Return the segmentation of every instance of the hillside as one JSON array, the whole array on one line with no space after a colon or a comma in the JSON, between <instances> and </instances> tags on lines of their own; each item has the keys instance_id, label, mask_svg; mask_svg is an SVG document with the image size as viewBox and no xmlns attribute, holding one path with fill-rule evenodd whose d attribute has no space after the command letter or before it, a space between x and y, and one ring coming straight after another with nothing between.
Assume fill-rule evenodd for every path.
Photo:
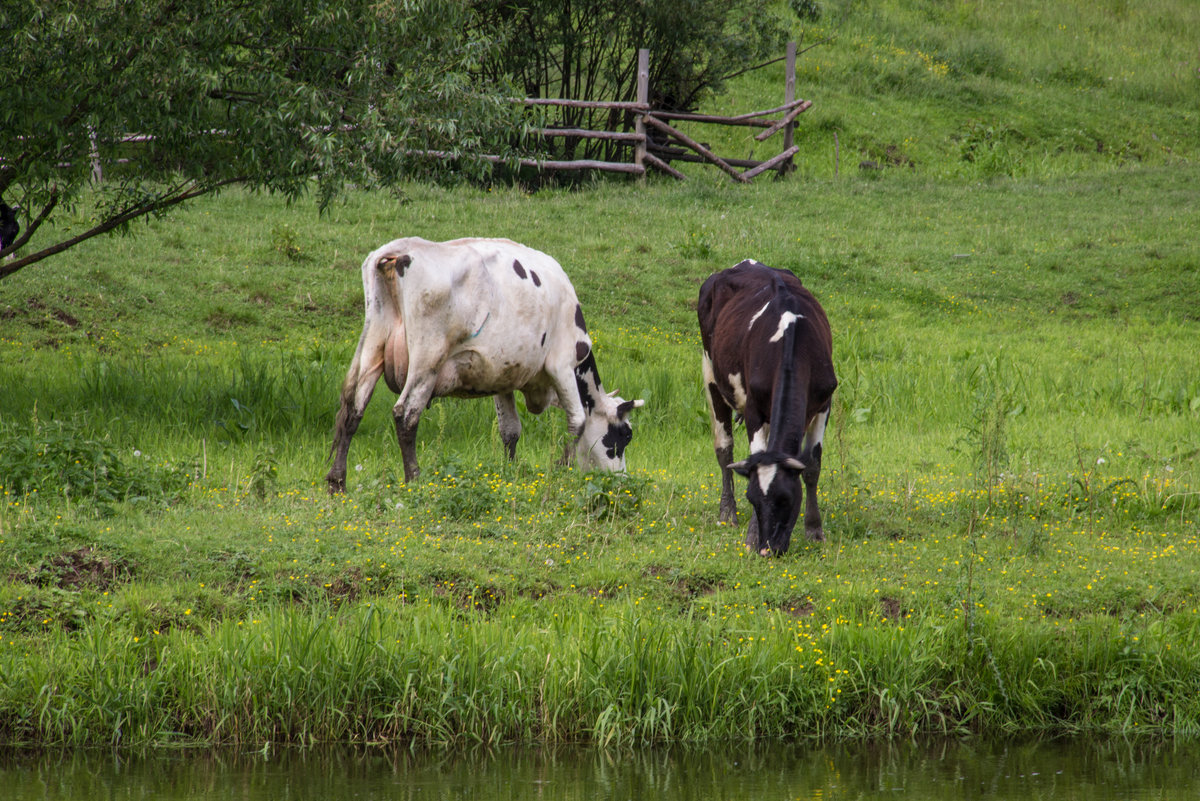
<instances>
[{"instance_id":1,"label":"hillside","mask_svg":"<svg viewBox=\"0 0 1200 801\"><path fill-rule=\"evenodd\" d=\"M796 164L803 177L858 174L860 162L870 161L883 167L882 173L904 171L937 178L977 180L1000 176L1048 176L1142 165L1167 165L1194 162L1200 157L1200 47L1191 33L1200 28L1200 5L1184 0L1082 2L1077 0L987 2L826 0L819 23L795 26L794 36L801 52L797 65L797 96L813 100L813 108L798 119ZM731 81L725 94L705 105L706 112L733 114L779 105L783 97L783 67L779 63ZM761 145L743 130L693 125L688 131L727 155L768 157L779 150L778 138Z\"/></svg>"}]
</instances>

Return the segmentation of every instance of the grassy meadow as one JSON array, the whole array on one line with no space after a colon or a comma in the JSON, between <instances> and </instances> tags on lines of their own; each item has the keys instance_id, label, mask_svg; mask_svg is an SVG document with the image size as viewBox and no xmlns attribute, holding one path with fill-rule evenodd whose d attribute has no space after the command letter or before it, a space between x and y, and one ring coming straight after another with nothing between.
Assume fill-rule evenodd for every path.
<instances>
[{"instance_id":1,"label":"grassy meadow","mask_svg":"<svg viewBox=\"0 0 1200 801\"><path fill-rule=\"evenodd\" d=\"M825 20L839 38L806 54L806 79L826 97L807 114L797 176L740 187L714 171L694 170L688 183L613 181L563 188L405 186L393 194L351 194L320 218L310 206L237 191L199 201L126 237L91 241L0 284L0 743L95 746L523 741L617 743L787 737L895 737L925 733L1200 735L1200 268L1196 80L1165 74L1183 53L1171 29L1137 39L1162 57L1123 46L1113 27L1150 24L1118 2L941 6L829 3ZM405 486L389 408L395 397L381 384L351 448L348 493L331 499L323 487L338 391L362 325L360 259L376 245L398 236L506 236L551 253L571 275L586 314L605 388L640 398L627 476L588 475L555 464L566 426L559 410L527 415L515 463L505 461L490 401L438 400L421 419L419 482ZM763 560L744 551L741 531L716 523L719 486L701 383L695 299L703 279L747 256L795 271L826 307L839 379L820 487L828 542L795 541L786 557ZM957 138L972 119L994 135L1002 109L1024 120L991 144L991 168ZM773 89L764 77L735 85L714 107L758 108ZM856 165L896 137L912 162L866 171ZM1067 123L1102 134L1104 148L1060 146ZM841 170L820 147L839 130ZM1141 156L1115 157L1108 142L1128 139ZM1159 2L1153 12L1195 14L1190 4ZM1083 40L1050 34L1060 25L1083 26ZM84 222L83 207L58 221L67 230Z\"/></svg>"}]
</instances>

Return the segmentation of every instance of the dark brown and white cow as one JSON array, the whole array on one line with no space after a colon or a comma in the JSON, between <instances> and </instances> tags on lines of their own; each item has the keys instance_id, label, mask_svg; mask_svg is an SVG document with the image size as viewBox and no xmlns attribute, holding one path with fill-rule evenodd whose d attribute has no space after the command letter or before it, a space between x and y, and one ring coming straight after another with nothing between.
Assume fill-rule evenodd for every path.
<instances>
[{"instance_id":1,"label":"dark brown and white cow","mask_svg":"<svg viewBox=\"0 0 1200 801\"><path fill-rule=\"evenodd\" d=\"M708 278L699 293L698 314L703 350L703 370L709 403L716 456L723 476L719 521L737 524L732 471L748 478L747 497L753 509L745 544L763 555L786 553L806 489L805 528L810 540L825 539L817 499L823 436L837 382L833 368L830 326L821 305L791 272L747 260ZM733 463L733 413L744 417L750 444L749 458Z\"/></svg>"},{"instance_id":2,"label":"dark brown and white cow","mask_svg":"<svg viewBox=\"0 0 1200 801\"><path fill-rule=\"evenodd\" d=\"M366 322L343 385L332 447L333 463L326 477L330 493L344 492L349 445L380 376L399 398L392 409L407 482L418 476L415 442L420 415L434 397L494 397L501 439L511 459L522 429L513 393L521 390L529 410L537 415L552 404L565 410L576 460L580 467L616 471L625 470L625 448L631 439L630 412L644 401L625 401L603 389L579 301L562 267L551 256L508 240L469 238L437 243L414 237L394 240L369 254L362 266Z\"/></svg>"}]
</instances>

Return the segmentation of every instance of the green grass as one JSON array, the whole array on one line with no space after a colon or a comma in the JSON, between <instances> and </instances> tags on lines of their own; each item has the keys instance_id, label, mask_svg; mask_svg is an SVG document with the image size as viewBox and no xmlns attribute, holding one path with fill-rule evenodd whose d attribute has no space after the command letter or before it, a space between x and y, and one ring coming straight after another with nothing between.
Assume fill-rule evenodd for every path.
<instances>
[{"instance_id":1,"label":"green grass","mask_svg":"<svg viewBox=\"0 0 1200 801\"><path fill-rule=\"evenodd\" d=\"M276 201L233 194L202 203L134 239L103 240L76 251L87 280L57 283L47 269L6 282L0 399L6 503L0 514L0 699L11 740L43 743L584 740L602 742L781 736L850 736L972 731L1195 733L1198 560L1200 371L1195 365L1195 169L1165 169L967 187L921 180L696 188L671 184L538 193L414 189L402 205L358 195L320 221ZM637 416L628 478L588 476L554 466L564 428L561 412L528 417L516 464L506 464L488 401L437 402L424 416L419 440L424 479L404 487L384 388L374 402L352 448L349 494L330 500L322 486L337 391L361 324L357 255L394 234L448 237L466 229L511 235L559 256L579 287L607 386L649 401ZM704 276L749 254L796 270L824 302L834 327L839 387L821 483L830 540L768 561L744 553L739 532L715 524L718 484L701 388L693 300ZM304 260L274 249L270 232L291 224ZM236 322L212 325L214 295ZM795 213L819 188L822 214Z\"/></svg>"},{"instance_id":2,"label":"green grass","mask_svg":"<svg viewBox=\"0 0 1200 801\"><path fill-rule=\"evenodd\" d=\"M234 191L140 227L132 237L95 240L4 281L0 288L0 735L8 743L84 745L558 741L621 743L779 737L907 736L921 733L1200 734L1200 447L1200 311L1200 196L1193 78L1173 74L1185 25L1155 29L1153 20L1194 8L1166 2L1132 14L1112 4L828 4L824 22L839 38L803 57L808 82L825 90L805 120L798 177L741 187L711 170L693 170L690 182L602 183L538 191L407 186L392 196L351 194L326 214ZM382 241L409 236L507 236L555 255L573 279L589 322L605 387L648 402L635 413L629 476L592 476L556 466L565 426L561 412L526 415L516 463L506 463L489 400L436 402L421 420L421 481L404 486L386 388L380 388L351 447L348 494L330 499L323 484L339 387L362 325L360 259ZM828 543L795 542L786 557L764 561L743 551L741 532L715 522L719 488L701 385L695 297L706 276L747 256L794 270L824 303L834 331L838 388L820 485ZM776 103L767 79L748 78L715 105L743 111ZM898 142L915 166L858 171ZM838 130L844 161L835 178L827 140ZM969 132L992 162L964 160ZM1058 138L1078 128L1091 145L1067 148ZM1131 141L1140 157L1117 156L1107 142ZM1090 35L1071 39L1058 26L1082 26ZM1099 63L1122 80L1097 82ZM58 222L74 230L88 212Z\"/></svg>"},{"instance_id":3,"label":"green grass","mask_svg":"<svg viewBox=\"0 0 1200 801\"><path fill-rule=\"evenodd\" d=\"M1048 176L1124 166L1175 164L1196 160L1200 101L1200 63L1194 42L1179 34L1200 24L1200 8L1179 0L1133 3L1017 0L1002 3L827 0L820 22L796 27L793 34L802 49L828 39L798 56L796 96L813 100L813 108L799 118L795 141L802 149L794 160L802 175L825 178L858 174L860 161L875 162L887 173L910 172L943 178L978 180L1001 176ZM705 107L715 113L740 113L773 107L783 102L783 65L776 65L733 81L728 92ZM746 130L696 125L688 130L726 156L768 158L781 150L778 137L758 144Z\"/></svg>"}]
</instances>

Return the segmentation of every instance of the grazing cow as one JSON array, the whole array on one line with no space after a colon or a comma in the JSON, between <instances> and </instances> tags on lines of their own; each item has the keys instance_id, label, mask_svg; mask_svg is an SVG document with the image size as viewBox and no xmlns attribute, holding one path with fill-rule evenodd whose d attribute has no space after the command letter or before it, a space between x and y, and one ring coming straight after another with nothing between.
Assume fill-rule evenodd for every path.
<instances>
[{"instance_id":1,"label":"grazing cow","mask_svg":"<svg viewBox=\"0 0 1200 801\"><path fill-rule=\"evenodd\" d=\"M16 239L20 231L20 226L16 214L16 210L0 199L0 252L11 245Z\"/></svg>"},{"instance_id":2,"label":"grazing cow","mask_svg":"<svg viewBox=\"0 0 1200 801\"><path fill-rule=\"evenodd\" d=\"M420 415L434 397L494 397L500 435L510 459L514 458L521 427L513 392L522 391L528 410L538 415L551 403L565 410L576 460L583 467L615 471L625 470L624 450L631 438L630 412L644 401L625 401L603 389L580 306L572 286L561 266L550 256L508 240L468 238L438 243L416 237L392 241L369 254L362 266L365 301L365 324L343 386L332 446L333 463L326 479L331 494L344 491L349 445L379 377L400 397L392 409L407 483L419 474L414 441Z\"/></svg>"},{"instance_id":3,"label":"grazing cow","mask_svg":"<svg viewBox=\"0 0 1200 801\"><path fill-rule=\"evenodd\" d=\"M719 521L736 525L737 519L731 470L748 479L747 497L753 509L745 544L762 555L782 554L788 549L802 500L801 477L807 491L804 525L809 539L819 541L825 539L817 499L823 436L837 382L832 363L831 333L826 315L816 299L791 272L747 260L708 278L699 293L698 314L703 350L703 371L708 397L716 456L723 476ZM733 444L732 427L735 412L744 418L750 443L750 457L732 465Z\"/></svg>"}]
</instances>

